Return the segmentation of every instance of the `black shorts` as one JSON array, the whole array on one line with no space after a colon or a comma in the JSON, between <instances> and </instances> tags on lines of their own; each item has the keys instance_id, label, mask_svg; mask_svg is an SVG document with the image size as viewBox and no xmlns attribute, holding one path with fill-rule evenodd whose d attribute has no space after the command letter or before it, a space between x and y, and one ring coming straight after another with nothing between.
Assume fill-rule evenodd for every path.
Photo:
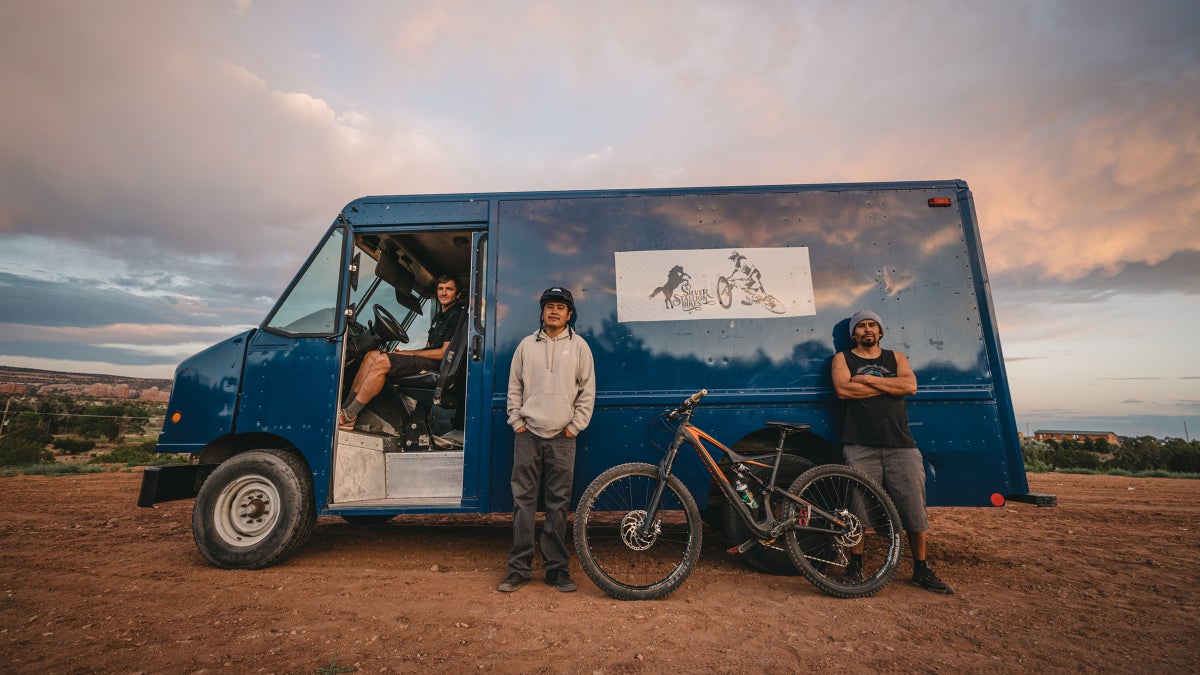
<instances>
[{"instance_id":1,"label":"black shorts","mask_svg":"<svg viewBox=\"0 0 1200 675\"><path fill-rule=\"evenodd\" d=\"M413 356L409 354L399 353L387 353L390 366L387 377L400 377L428 371L439 371L441 366L440 362L429 358Z\"/></svg>"}]
</instances>

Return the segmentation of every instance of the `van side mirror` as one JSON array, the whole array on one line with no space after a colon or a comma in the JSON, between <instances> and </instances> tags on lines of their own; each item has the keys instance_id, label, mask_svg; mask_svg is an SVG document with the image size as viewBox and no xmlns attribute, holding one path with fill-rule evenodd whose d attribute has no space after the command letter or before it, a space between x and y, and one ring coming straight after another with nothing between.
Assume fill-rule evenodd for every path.
<instances>
[{"instance_id":1,"label":"van side mirror","mask_svg":"<svg viewBox=\"0 0 1200 675\"><path fill-rule=\"evenodd\" d=\"M356 291L358 287L361 252L356 252L349 267L351 291Z\"/></svg>"}]
</instances>

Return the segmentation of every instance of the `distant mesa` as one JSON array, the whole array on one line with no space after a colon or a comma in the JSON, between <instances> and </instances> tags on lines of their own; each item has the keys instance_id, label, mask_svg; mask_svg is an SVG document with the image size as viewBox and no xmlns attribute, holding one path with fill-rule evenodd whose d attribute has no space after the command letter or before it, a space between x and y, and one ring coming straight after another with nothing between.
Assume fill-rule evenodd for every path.
<instances>
[{"instance_id":1,"label":"distant mesa","mask_svg":"<svg viewBox=\"0 0 1200 675\"><path fill-rule=\"evenodd\" d=\"M94 398L119 399L131 399L155 402L168 402L170 392L160 390L157 386L144 389L135 389L126 384L105 384L101 383L85 384L50 384L32 388L22 384L7 383L0 385L0 393L20 394L35 393L39 395L62 394Z\"/></svg>"},{"instance_id":2,"label":"distant mesa","mask_svg":"<svg viewBox=\"0 0 1200 675\"><path fill-rule=\"evenodd\" d=\"M134 378L118 376L60 372L20 368L0 365L0 395L45 395L58 394L101 399L118 399L165 403L169 401L171 381L162 379Z\"/></svg>"}]
</instances>

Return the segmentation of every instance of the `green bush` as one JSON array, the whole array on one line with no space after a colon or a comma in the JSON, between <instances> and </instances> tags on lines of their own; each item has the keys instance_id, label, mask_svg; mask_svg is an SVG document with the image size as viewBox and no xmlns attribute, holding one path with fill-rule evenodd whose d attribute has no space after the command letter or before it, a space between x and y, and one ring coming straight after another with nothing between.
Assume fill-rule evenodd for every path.
<instances>
[{"instance_id":1,"label":"green bush","mask_svg":"<svg viewBox=\"0 0 1200 675\"><path fill-rule=\"evenodd\" d=\"M95 441L76 438L60 438L54 440L53 446L68 455L76 455L92 451L96 445Z\"/></svg>"},{"instance_id":2,"label":"green bush","mask_svg":"<svg viewBox=\"0 0 1200 675\"><path fill-rule=\"evenodd\" d=\"M0 470L0 477L11 477L19 474L55 476L104 472L103 467L85 465L81 464L45 463L32 464Z\"/></svg>"},{"instance_id":3,"label":"green bush","mask_svg":"<svg viewBox=\"0 0 1200 675\"><path fill-rule=\"evenodd\" d=\"M105 463L147 464L155 461L155 455L145 449L144 444L139 444L122 445L107 453L97 456L90 461L94 464Z\"/></svg>"},{"instance_id":4,"label":"green bush","mask_svg":"<svg viewBox=\"0 0 1200 675\"><path fill-rule=\"evenodd\" d=\"M42 463L54 463L53 455L46 448L53 440L52 436L44 430L37 427L24 427L11 431L0 438L0 466L15 466Z\"/></svg>"},{"instance_id":5,"label":"green bush","mask_svg":"<svg viewBox=\"0 0 1200 675\"><path fill-rule=\"evenodd\" d=\"M1028 459L1025 463L1026 472L1039 473L1043 473L1052 471L1054 467L1039 459Z\"/></svg>"}]
</instances>

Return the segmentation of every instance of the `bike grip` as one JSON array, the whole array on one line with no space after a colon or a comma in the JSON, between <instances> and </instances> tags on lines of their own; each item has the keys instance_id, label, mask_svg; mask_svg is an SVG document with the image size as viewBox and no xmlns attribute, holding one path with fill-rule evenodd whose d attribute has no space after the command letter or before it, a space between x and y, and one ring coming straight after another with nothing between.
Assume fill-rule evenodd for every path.
<instances>
[{"instance_id":1,"label":"bike grip","mask_svg":"<svg viewBox=\"0 0 1200 675\"><path fill-rule=\"evenodd\" d=\"M701 398L708 394L707 389L701 389L701 390L692 395L688 400L691 404L695 404L699 402Z\"/></svg>"}]
</instances>

